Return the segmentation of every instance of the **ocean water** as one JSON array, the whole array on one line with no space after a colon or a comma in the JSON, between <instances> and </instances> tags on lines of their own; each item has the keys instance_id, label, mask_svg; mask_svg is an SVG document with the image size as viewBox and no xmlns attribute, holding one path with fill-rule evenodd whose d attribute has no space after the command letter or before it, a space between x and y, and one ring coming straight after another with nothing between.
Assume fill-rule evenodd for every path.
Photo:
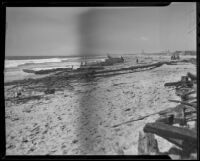
<instances>
[{"instance_id":1,"label":"ocean water","mask_svg":"<svg viewBox=\"0 0 200 161\"><path fill-rule=\"evenodd\" d=\"M23 72L23 68L24 69L41 70L57 68L71 68L73 65L73 69L80 67L81 61L86 60L84 61L91 62L97 62L104 61L106 57L105 56L81 57L51 57L45 56L41 57L37 56L27 56L29 57L23 56L24 57L20 56L19 57L13 56L15 57L6 57L5 61L4 72L4 82L9 82L9 81L25 79L29 78L33 78L37 77L36 75L31 73L27 73Z\"/></svg>"}]
</instances>

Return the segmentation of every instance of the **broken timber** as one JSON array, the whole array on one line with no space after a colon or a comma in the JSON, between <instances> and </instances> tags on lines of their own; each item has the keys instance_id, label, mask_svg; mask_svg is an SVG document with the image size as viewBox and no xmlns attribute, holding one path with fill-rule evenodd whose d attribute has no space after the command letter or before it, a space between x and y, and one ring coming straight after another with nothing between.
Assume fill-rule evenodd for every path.
<instances>
[{"instance_id":1,"label":"broken timber","mask_svg":"<svg viewBox=\"0 0 200 161\"><path fill-rule=\"evenodd\" d=\"M43 97L40 95L36 95L34 96L22 97L10 98L6 98L5 101L8 101L20 103L23 102L23 103L27 102L31 100L39 100Z\"/></svg>"},{"instance_id":2,"label":"broken timber","mask_svg":"<svg viewBox=\"0 0 200 161\"><path fill-rule=\"evenodd\" d=\"M162 118L157 119L156 122L160 122L171 125L179 123L177 124L181 125L186 125L186 120L183 116L183 118L179 118L175 116L173 114Z\"/></svg>"},{"instance_id":3,"label":"broken timber","mask_svg":"<svg viewBox=\"0 0 200 161\"><path fill-rule=\"evenodd\" d=\"M143 68L155 67L159 67L165 64L171 65L170 64L172 63L170 62L159 62L155 63L147 65L137 66L133 66L125 68L116 69L110 70L98 71L94 73L96 74L107 73L111 72L115 72L129 70L133 70Z\"/></svg>"},{"instance_id":4,"label":"broken timber","mask_svg":"<svg viewBox=\"0 0 200 161\"><path fill-rule=\"evenodd\" d=\"M153 113L145 116L138 117L140 118L130 120L116 125L111 126L114 127L114 128L122 125L130 123L136 121L142 120L146 118L147 117L157 114L159 114L159 112L155 112L157 113Z\"/></svg>"},{"instance_id":5,"label":"broken timber","mask_svg":"<svg viewBox=\"0 0 200 161\"><path fill-rule=\"evenodd\" d=\"M172 102L180 103L179 105L173 108L169 108L160 112L160 118L155 121L154 123L150 123L146 124L143 130L146 133L150 133L155 134L165 139L179 147L182 148L180 155L181 158L190 158L190 154L196 154L197 152L197 134L196 129L197 121L196 123L197 117L197 104L196 97L195 85L196 81L196 76L188 72L187 76L183 76L181 77L181 81L176 82L166 83L165 86L176 86L176 94L181 97L181 101L177 100L168 100ZM195 127L190 127L187 123L190 121L195 121ZM187 125L187 127L182 127L172 126L173 124L177 124L177 122L180 126L184 126Z\"/></svg>"},{"instance_id":6,"label":"broken timber","mask_svg":"<svg viewBox=\"0 0 200 161\"><path fill-rule=\"evenodd\" d=\"M171 126L163 123L158 122L156 123L147 123L144 128L144 132L149 133L157 134L158 136L170 138L175 139L179 139L190 142L196 144L197 142L197 133L195 131L180 127Z\"/></svg>"},{"instance_id":7,"label":"broken timber","mask_svg":"<svg viewBox=\"0 0 200 161\"><path fill-rule=\"evenodd\" d=\"M194 109L198 109L197 108L196 104L192 103L189 103L185 101L173 100L169 100L170 102L174 102L183 104L194 108Z\"/></svg>"}]
</instances>

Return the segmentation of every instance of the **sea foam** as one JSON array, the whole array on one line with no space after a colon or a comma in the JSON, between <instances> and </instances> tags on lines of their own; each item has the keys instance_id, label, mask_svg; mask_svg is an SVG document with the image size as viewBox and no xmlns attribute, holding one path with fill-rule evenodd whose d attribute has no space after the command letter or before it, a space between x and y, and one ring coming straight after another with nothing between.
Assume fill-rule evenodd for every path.
<instances>
[{"instance_id":1,"label":"sea foam","mask_svg":"<svg viewBox=\"0 0 200 161\"><path fill-rule=\"evenodd\" d=\"M11 68L20 66L25 65L37 64L46 63L57 62L61 62L62 60L66 60L66 57L65 59L55 58L51 58L49 59L37 59L21 60L5 60L5 68Z\"/></svg>"}]
</instances>

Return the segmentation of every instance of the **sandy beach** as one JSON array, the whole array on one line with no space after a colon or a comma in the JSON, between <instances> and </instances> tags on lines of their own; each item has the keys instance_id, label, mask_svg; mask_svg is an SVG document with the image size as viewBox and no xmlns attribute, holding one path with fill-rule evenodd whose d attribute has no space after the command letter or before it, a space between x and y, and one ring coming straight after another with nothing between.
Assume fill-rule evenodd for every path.
<instances>
[{"instance_id":1,"label":"sandy beach","mask_svg":"<svg viewBox=\"0 0 200 161\"><path fill-rule=\"evenodd\" d=\"M142 120L137 121L114 128L112 126L123 122L160 111L171 107L175 107L178 103L169 102L168 99L181 100L176 94L174 88L164 87L164 83L179 81L181 76L187 74L187 72L196 73L196 65L189 63L180 63L177 65L164 65L154 69L138 72L128 73L105 78L101 77L89 82L85 81L79 83L71 81L70 86L66 86L63 90L57 91L53 94L46 94L40 93L43 97L38 100L32 100L25 103L15 104L6 102L5 106L6 130L6 155L117 155L138 155L138 139L139 133L143 128L146 123L153 122L158 118L158 115L153 115ZM174 145L160 137L156 136L160 152L166 152ZM6 90L11 86L5 86L5 98L8 97Z\"/></svg>"}]
</instances>

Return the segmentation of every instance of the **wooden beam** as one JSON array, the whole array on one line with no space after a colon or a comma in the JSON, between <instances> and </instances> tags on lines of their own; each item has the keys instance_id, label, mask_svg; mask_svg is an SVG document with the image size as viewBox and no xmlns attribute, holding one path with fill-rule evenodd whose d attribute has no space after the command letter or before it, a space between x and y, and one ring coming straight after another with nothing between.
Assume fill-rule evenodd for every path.
<instances>
[{"instance_id":1,"label":"wooden beam","mask_svg":"<svg viewBox=\"0 0 200 161\"><path fill-rule=\"evenodd\" d=\"M160 122L171 125L174 123L174 115L172 114L170 115L169 115L165 117L161 117L156 120L156 122Z\"/></svg>"},{"instance_id":2,"label":"wooden beam","mask_svg":"<svg viewBox=\"0 0 200 161\"><path fill-rule=\"evenodd\" d=\"M164 86L178 86L182 84L182 82L180 81L176 81L178 82L173 82L165 83Z\"/></svg>"},{"instance_id":3,"label":"wooden beam","mask_svg":"<svg viewBox=\"0 0 200 161\"><path fill-rule=\"evenodd\" d=\"M174 102L183 104L194 108L194 109L198 109L197 108L196 104L186 102L186 101L173 100L169 100L170 102Z\"/></svg>"},{"instance_id":4,"label":"wooden beam","mask_svg":"<svg viewBox=\"0 0 200 161\"><path fill-rule=\"evenodd\" d=\"M164 123L170 125L177 124L178 123L180 125L186 125L186 121L185 118L178 118L173 115L174 116L170 115L169 116L163 117L160 118L155 121L158 122Z\"/></svg>"},{"instance_id":5,"label":"wooden beam","mask_svg":"<svg viewBox=\"0 0 200 161\"><path fill-rule=\"evenodd\" d=\"M142 133L140 130L139 134L138 145L138 155L155 155L159 153L159 150L157 140L156 140L154 135L150 133Z\"/></svg>"},{"instance_id":6,"label":"wooden beam","mask_svg":"<svg viewBox=\"0 0 200 161\"><path fill-rule=\"evenodd\" d=\"M172 143L181 148L183 148L183 140L171 138L169 137L162 137Z\"/></svg>"},{"instance_id":7,"label":"wooden beam","mask_svg":"<svg viewBox=\"0 0 200 161\"><path fill-rule=\"evenodd\" d=\"M122 125L130 123L136 121L142 120L146 118L147 117L157 114L159 114L159 112L155 112L157 113L153 113L145 116L141 116L135 119L132 119L128 121L120 123L120 124L114 125L111 127L115 128Z\"/></svg>"},{"instance_id":8,"label":"wooden beam","mask_svg":"<svg viewBox=\"0 0 200 161\"><path fill-rule=\"evenodd\" d=\"M172 126L163 123L157 122L155 123L147 123L144 128L143 127L144 132L157 134L158 135L162 137L166 137L176 139L180 139L182 140L191 142L196 144L197 142L197 133L191 130L185 128Z\"/></svg>"}]
</instances>

